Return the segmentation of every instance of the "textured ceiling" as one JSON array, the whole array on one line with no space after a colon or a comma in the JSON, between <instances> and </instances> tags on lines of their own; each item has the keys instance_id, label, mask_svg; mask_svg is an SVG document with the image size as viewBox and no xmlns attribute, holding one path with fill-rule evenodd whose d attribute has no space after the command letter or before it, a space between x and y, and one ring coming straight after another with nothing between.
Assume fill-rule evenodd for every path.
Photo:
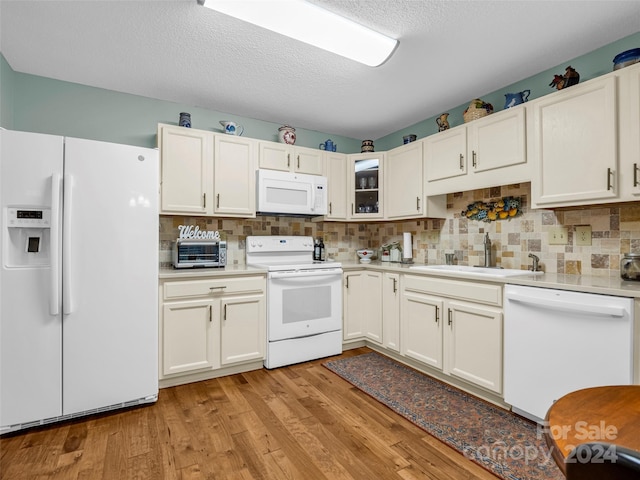
<instances>
[{"instance_id":1,"label":"textured ceiling","mask_svg":"<svg viewBox=\"0 0 640 480\"><path fill-rule=\"evenodd\" d=\"M393 56L381 67L371 68L247 24L202 7L194 0L109 0L60 1L0 0L0 51L16 71L189 105L354 138L380 138L486 93L491 92L555 66L640 30L640 1L574 1L312 0L321 5L401 41ZM286 0L272 2L286 14Z\"/></svg>"}]
</instances>

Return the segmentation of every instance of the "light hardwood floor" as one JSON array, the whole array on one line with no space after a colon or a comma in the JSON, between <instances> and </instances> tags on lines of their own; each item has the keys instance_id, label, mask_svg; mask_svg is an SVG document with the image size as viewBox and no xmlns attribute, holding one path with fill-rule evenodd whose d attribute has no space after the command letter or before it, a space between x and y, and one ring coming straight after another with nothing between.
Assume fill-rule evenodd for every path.
<instances>
[{"instance_id":1,"label":"light hardwood floor","mask_svg":"<svg viewBox=\"0 0 640 480\"><path fill-rule=\"evenodd\" d=\"M0 439L0 480L116 480L285 479L299 480L344 479L434 479L443 480L472 479L495 480L494 476L324 368L324 359L269 371L265 369L161 390L157 404L7 435ZM366 347L345 352L342 357L371 351Z\"/></svg>"}]
</instances>

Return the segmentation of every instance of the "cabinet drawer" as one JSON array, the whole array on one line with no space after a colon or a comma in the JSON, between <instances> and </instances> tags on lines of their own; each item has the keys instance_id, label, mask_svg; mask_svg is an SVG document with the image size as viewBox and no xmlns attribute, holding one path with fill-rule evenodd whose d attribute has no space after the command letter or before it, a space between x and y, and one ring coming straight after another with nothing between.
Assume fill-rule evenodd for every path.
<instances>
[{"instance_id":1,"label":"cabinet drawer","mask_svg":"<svg viewBox=\"0 0 640 480\"><path fill-rule=\"evenodd\" d=\"M493 284L484 283L469 281L448 280L440 278L435 278L411 275L404 275L404 290L438 295L453 298L477 302L498 306L502 306L502 286Z\"/></svg>"},{"instance_id":2,"label":"cabinet drawer","mask_svg":"<svg viewBox=\"0 0 640 480\"><path fill-rule=\"evenodd\" d=\"M207 296L218 294L229 294L255 292L264 291L266 288L266 281L265 277L259 276L251 276L249 277L230 277L216 278L192 280L168 281L164 283L163 296L165 300L181 298L187 298Z\"/></svg>"}]
</instances>

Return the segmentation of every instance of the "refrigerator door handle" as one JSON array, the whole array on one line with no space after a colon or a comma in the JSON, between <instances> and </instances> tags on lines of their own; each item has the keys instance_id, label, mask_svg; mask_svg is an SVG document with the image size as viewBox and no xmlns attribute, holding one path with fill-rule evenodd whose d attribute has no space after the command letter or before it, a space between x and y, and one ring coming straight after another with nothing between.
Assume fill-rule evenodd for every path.
<instances>
[{"instance_id":1,"label":"refrigerator door handle","mask_svg":"<svg viewBox=\"0 0 640 480\"><path fill-rule=\"evenodd\" d=\"M71 260L72 247L71 242L72 234L71 230L72 220L72 210L73 176L66 174L64 177L64 208L63 231L62 266L63 276L65 282L63 286L63 314L67 315L73 312L72 291Z\"/></svg>"},{"instance_id":2,"label":"refrigerator door handle","mask_svg":"<svg viewBox=\"0 0 640 480\"><path fill-rule=\"evenodd\" d=\"M50 314L55 316L59 314L60 306L60 264L59 237L61 178L59 173L54 173L51 178L51 213L50 236Z\"/></svg>"}]
</instances>

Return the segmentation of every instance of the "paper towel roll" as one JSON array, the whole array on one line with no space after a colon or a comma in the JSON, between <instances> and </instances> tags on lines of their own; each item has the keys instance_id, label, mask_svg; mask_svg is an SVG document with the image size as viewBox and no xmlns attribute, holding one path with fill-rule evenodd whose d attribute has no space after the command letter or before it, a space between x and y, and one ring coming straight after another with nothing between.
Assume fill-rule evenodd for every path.
<instances>
[{"instance_id":1,"label":"paper towel roll","mask_svg":"<svg viewBox=\"0 0 640 480\"><path fill-rule=\"evenodd\" d=\"M412 238L411 233L405 232L407 233L403 233L403 258L407 259L411 259L412 257Z\"/></svg>"}]
</instances>

